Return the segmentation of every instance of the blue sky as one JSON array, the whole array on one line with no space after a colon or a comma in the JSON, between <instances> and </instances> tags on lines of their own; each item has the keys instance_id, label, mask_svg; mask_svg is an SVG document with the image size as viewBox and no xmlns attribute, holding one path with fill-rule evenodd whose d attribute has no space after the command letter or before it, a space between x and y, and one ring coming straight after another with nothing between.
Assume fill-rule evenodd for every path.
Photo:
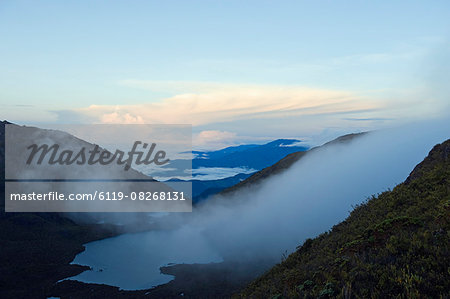
<instances>
[{"instance_id":1,"label":"blue sky","mask_svg":"<svg viewBox=\"0 0 450 299\"><path fill-rule=\"evenodd\" d=\"M0 117L21 123L60 122L163 122L162 114L172 122L192 122L201 144L201 136L217 136L217 142L237 143L250 139L267 139L278 137L314 136L328 131L339 132L377 128L397 120L414 119L425 112L429 115L439 114L447 101L436 89L443 88L446 69L441 66L448 59L450 18L450 1L162 1L15 1L1 0L0 5ZM263 96L264 107L259 106L258 96ZM437 93L431 97L430 89ZM233 108L225 109L229 102Z\"/></svg>"}]
</instances>

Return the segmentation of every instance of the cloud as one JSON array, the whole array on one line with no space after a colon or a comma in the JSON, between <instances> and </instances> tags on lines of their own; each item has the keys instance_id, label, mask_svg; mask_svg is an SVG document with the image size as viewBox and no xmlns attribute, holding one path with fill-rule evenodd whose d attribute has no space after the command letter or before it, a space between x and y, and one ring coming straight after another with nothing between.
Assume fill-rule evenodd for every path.
<instances>
[{"instance_id":1,"label":"cloud","mask_svg":"<svg viewBox=\"0 0 450 299\"><path fill-rule=\"evenodd\" d=\"M310 153L284 172L270 177L261 183L240 190L233 194L217 195L194 212L192 217L212 245L219 251L224 259L236 258L245 259L270 256L278 259L285 250L291 251L306 238L313 237L327 230L333 225L344 219L353 205L359 204L367 197L390 188L405 180L412 169L427 156L428 151L436 144L444 141L449 138L448 130L450 119L443 119L416 123L387 130L380 130L360 137L347 144L336 144Z\"/></svg>"},{"instance_id":2,"label":"cloud","mask_svg":"<svg viewBox=\"0 0 450 299\"><path fill-rule=\"evenodd\" d=\"M240 174L250 174L256 172L257 170L249 168L243 167L225 168L227 167L200 167L202 168L192 169L192 173L193 179L200 180L217 180L226 178L234 176Z\"/></svg>"},{"instance_id":3,"label":"cloud","mask_svg":"<svg viewBox=\"0 0 450 299\"><path fill-rule=\"evenodd\" d=\"M197 148L206 148L204 147L212 148L216 148L225 147L233 143L236 137L236 133L226 131L210 130L205 130L207 131L202 131L194 136L193 141L193 145Z\"/></svg>"},{"instance_id":4,"label":"cloud","mask_svg":"<svg viewBox=\"0 0 450 299\"><path fill-rule=\"evenodd\" d=\"M282 137L290 137L300 139L310 138L312 144L320 144L323 139L330 139L346 133L368 131L420 120L435 118L446 114L447 109L440 98L435 96L427 89L420 86L408 89L397 89L394 93L390 90L368 91L364 94L347 91L293 86L228 84L211 82L126 80L118 82L123 86L147 90L150 96L153 91L165 91L165 94L174 94L157 101L153 100L145 103L116 105L94 105L77 109L61 111L54 111L59 117L55 122L125 124L193 124L193 146L197 149L216 149L238 144L253 142L257 139L263 142Z\"/></svg>"},{"instance_id":5,"label":"cloud","mask_svg":"<svg viewBox=\"0 0 450 299\"><path fill-rule=\"evenodd\" d=\"M157 102L132 105L93 105L85 108L74 110L80 114L92 118L101 123L187 123L195 126L221 122L229 122L241 119L267 119L292 115L297 116L330 113L350 113L358 111L365 111L382 108L383 104L379 101L374 101L352 93L344 91L319 89L290 86L269 86L241 85L210 83L206 82L140 81L127 80L121 83L130 86L154 90L159 88L166 89L177 87L181 93Z\"/></svg>"},{"instance_id":6,"label":"cloud","mask_svg":"<svg viewBox=\"0 0 450 299\"><path fill-rule=\"evenodd\" d=\"M383 118L381 117L377 118L373 117L375 118L343 118L344 120L353 121L381 121L392 120L389 118Z\"/></svg>"},{"instance_id":7,"label":"cloud","mask_svg":"<svg viewBox=\"0 0 450 299\"><path fill-rule=\"evenodd\" d=\"M115 124L115 123L124 124L143 124L145 123L142 117L138 115L136 116L129 113L120 113L119 111L115 111L111 113L103 114L100 119L102 123Z\"/></svg>"},{"instance_id":8,"label":"cloud","mask_svg":"<svg viewBox=\"0 0 450 299\"><path fill-rule=\"evenodd\" d=\"M201 205L191 213L179 213L165 218L163 223L175 228L171 230L164 230L155 236L155 231L138 234L130 234L97 242L88 245L86 250L76 258L80 264L84 258L89 259L89 266L96 267L99 259L110 268L121 266L125 260L128 266L114 273L118 277L141 277L140 271L158 271L161 264L173 262L173 256L156 256L148 249L150 244L156 244L159 252L166 252L178 248L183 248L182 252L187 254L178 263L213 262L219 257L226 261L255 261L268 260L277 263L285 252L291 252L306 239L327 231L333 226L347 217L352 206L362 203L368 197L393 187L404 180L417 163L421 162L432 147L448 138L449 120L439 120L375 132L358 138L347 144L337 144L310 153L282 173L268 178L260 184L238 190L235 194L218 195ZM108 270L100 272L83 272L97 275L87 281L98 283L109 283ZM142 254L126 255L120 260L114 257L125 251L124 244L133 244L133 248ZM142 263L142 256L149 253L145 260L151 260L152 265ZM129 221L130 216L127 212L123 217ZM207 260L192 262L199 257ZM84 281L85 277L80 276L76 278ZM124 237L128 238L127 242L122 241Z\"/></svg>"},{"instance_id":9,"label":"cloud","mask_svg":"<svg viewBox=\"0 0 450 299\"><path fill-rule=\"evenodd\" d=\"M303 146L307 146L307 144L303 141L297 141L299 142L295 142L287 144L280 144L279 147L292 147Z\"/></svg>"}]
</instances>

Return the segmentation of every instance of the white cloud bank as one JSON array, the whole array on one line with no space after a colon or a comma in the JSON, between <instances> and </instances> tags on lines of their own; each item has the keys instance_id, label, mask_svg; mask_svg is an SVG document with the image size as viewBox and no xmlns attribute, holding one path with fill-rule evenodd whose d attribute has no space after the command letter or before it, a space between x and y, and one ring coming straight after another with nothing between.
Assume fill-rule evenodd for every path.
<instances>
[{"instance_id":1,"label":"white cloud bank","mask_svg":"<svg viewBox=\"0 0 450 299\"><path fill-rule=\"evenodd\" d=\"M393 94L383 90L361 94L348 91L292 86L227 84L208 82L124 80L119 85L151 92L170 92L175 95L160 100L137 104L113 105L93 105L83 108L58 112L61 121L71 122L118 124L193 124L193 147L203 149L215 149L238 144L259 141L264 142L282 137L296 138L301 140L312 139L314 144L320 144L321 136L328 140L346 133L378 129L418 120L437 117L449 109L442 109L444 101L429 93L427 88L419 87L408 90L398 90Z\"/></svg>"},{"instance_id":2,"label":"white cloud bank","mask_svg":"<svg viewBox=\"0 0 450 299\"><path fill-rule=\"evenodd\" d=\"M383 108L383 104L345 91L328 90L287 86L253 86L218 84L183 82L160 82L161 87L153 81L139 81L127 80L126 84L133 87L153 89L168 88L172 85L179 84L180 94L156 102L141 104L111 106L107 105L93 105L75 111L101 123L187 123L196 126L214 123L235 121L240 119L271 118L298 115L309 115L329 113L346 113L358 111L364 111Z\"/></svg>"}]
</instances>

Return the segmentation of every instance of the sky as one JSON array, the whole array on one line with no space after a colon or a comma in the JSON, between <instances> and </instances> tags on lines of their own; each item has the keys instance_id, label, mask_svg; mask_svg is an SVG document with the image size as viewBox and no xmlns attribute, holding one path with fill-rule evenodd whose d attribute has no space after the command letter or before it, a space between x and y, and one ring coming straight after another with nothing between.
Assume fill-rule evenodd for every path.
<instances>
[{"instance_id":1,"label":"sky","mask_svg":"<svg viewBox=\"0 0 450 299\"><path fill-rule=\"evenodd\" d=\"M153 1L20 1L0 0L0 118L22 124L61 123L192 123L194 147L213 148L249 142L261 143L276 138L299 138L311 143L319 143L343 133L371 130L423 119L441 117L449 111L448 87L446 81L449 73L450 49L450 1Z\"/></svg>"}]
</instances>

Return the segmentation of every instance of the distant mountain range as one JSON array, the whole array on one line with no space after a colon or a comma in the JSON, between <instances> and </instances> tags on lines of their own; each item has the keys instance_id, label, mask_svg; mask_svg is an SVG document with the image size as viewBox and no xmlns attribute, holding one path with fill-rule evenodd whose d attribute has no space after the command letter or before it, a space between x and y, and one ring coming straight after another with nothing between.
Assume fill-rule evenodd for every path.
<instances>
[{"instance_id":1,"label":"distant mountain range","mask_svg":"<svg viewBox=\"0 0 450 299\"><path fill-rule=\"evenodd\" d=\"M252 144L229 147L216 151L206 152L194 151L193 154L197 156L193 160L193 168L208 167L245 167L251 169L260 170L275 163L289 154L295 152L299 152L309 150L308 146L301 144L301 140L291 139L278 139L268 143L260 145Z\"/></svg>"},{"instance_id":2,"label":"distant mountain range","mask_svg":"<svg viewBox=\"0 0 450 299\"><path fill-rule=\"evenodd\" d=\"M306 151L310 148L297 139L278 139L262 145L250 144L229 147L214 151L192 151L194 158L191 160L174 160L160 169L148 174L157 179L179 176L180 172L171 171L171 169L193 169L193 179L202 180L215 180L233 176L244 173L247 174L258 171L275 163L289 154L296 152Z\"/></svg>"},{"instance_id":3,"label":"distant mountain range","mask_svg":"<svg viewBox=\"0 0 450 299\"><path fill-rule=\"evenodd\" d=\"M291 153L281 159L275 163L253 174L248 176L245 180L240 181L240 182L225 189L220 193L224 193L222 194L233 192L245 187L255 186L260 183L264 180L269 177L280 173L292 166L296 162L300 159L312 152L324 149L332 145L339 144L343 144L348 143L361 136L368 133L364 132L361 133L356 133L344 135L324 144L325 145L314 147L309 150L305 151L300 151Z\"/></svg>"},{"instance_id":4,"label":"distant mountain range","mask_svg":"<svg viewBox=\"0 0 450 299\"><path fill-rule=\"evenodd\" d=\"M262 145L250 144L228 147L220 150L212 151L193 151L194 158L192 161L192 189L194 204L210 196L239 183L254 173L274 164L288 155L294 153L299 153L307 151L309 147L302 144L301 140L293 139L278 139ZM181 169L183 163L187 164L183 168L188 168L189 166L186 160L175 160L165 167L168 169L172 168ZM170 171L158 174L152 173L157 179L159 175L170 176L171 172ZM177 181L180 179L173 179L169 181Z\"/></svg>"}]
</instances>

